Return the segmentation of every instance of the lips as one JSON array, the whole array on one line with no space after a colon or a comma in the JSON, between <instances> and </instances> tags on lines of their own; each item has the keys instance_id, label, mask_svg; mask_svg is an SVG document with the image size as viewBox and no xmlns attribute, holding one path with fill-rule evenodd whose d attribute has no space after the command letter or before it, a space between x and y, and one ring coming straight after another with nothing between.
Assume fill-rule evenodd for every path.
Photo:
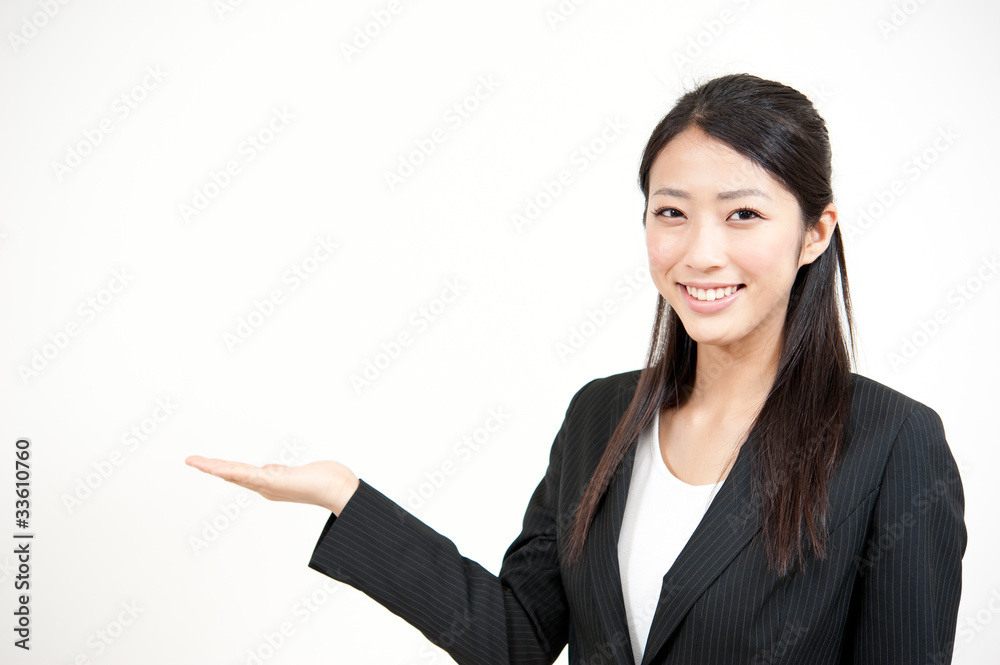
<instances>
[{"instance_id":1,"label":"lips","mask_svg":"<svg viewBox=\"0 0 1000 665\"><path fill-rule=\"evenodd\" d=\"M712 315L727 310L741 299L746 288L745 284L731 285L721 285L715 289L705 288L700 289L704 300L699 300L697 296L698 290L677 282L677 288L687 310L699 314ZM711 291L713 298L720 289L724 293L722 297L710 301L708 292ZM727 288L731 291L729 295L724 295ZM696 295L692 295L688 290L695 290Z\"/></svg>"},{"instance_id":2,"label":"lips","mask_svg":"<svg viewBox=\"0 0 1000 665\"><path fill-rule=\"evenodd\" d=\"M722 284L692 285L680 284L692 298L696 299L701 302L712 302L716 300L720 300L744 288L745 284L732 284L728 285Z\"/></svg>"}]
</instances>

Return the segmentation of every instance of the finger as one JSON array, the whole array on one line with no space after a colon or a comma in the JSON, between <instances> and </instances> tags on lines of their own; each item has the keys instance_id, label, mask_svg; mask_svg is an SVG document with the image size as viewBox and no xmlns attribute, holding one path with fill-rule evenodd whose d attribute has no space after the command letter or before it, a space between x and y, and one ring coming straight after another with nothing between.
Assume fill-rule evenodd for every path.
<instances>
[{"instance_id":1,"label":"finger","mask_svg":"<svg viewBox=\"0 0 1000 665\"><path fill-rule=\"evenodd\" d=\"M186 457L185 462L186 464L202 471L208 472L208 468L210 468L211 464L214 460L196 455Z\"/></svg>"},{"instance_id":2,"label":"finger","mask_svg":"<svg viewBox=\"0 0 1000 665\"><path fill-rule=\"evenodd\" d=\"M222 466L230 463L229 461L215 458L207 458L200 456L190 456L184 461L189 465L207 473L214 473L214 471Z\"/></svg>"},{"instance_id":3,"label":"finger","mask_svg":"<svg viewBox=\"0 0 1000 665\"><path fill-rule=\"evenodd\" d=\"M244 486L255 485L261 480L260 468L253 465L238 462L219 459L196 457L189 458L189 464L207 473Z\"/></svg>"}]
</instances>

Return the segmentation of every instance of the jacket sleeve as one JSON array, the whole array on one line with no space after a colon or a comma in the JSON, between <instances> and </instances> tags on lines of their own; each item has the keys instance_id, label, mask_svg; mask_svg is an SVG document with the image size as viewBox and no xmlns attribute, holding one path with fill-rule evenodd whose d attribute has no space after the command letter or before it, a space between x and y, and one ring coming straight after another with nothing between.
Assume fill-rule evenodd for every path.
<instances>
[{"instance_id":1,"label":"jacket sleeve","mask_svg":"<svg viewBox=\"0 0 1000 665\"><path fill-rule=\"evenodd\" d=\"M565 647L568 634L568 609L559 569L556 530L556 516L562 454L575 395L551 449L547 471L530 498L523 520L522 531L505 553L499 576L495 576L479 564L461 555L452 541L438 533L363 480L338 517L331 514L319 538L308 567L358 589L421 631L431 642L448 652L459 665L551 664Z\"/></svg>"},{"instance_id":2,"label":"jacket sleeve","mask_svg":"<svg viewBox=\"0 0 1000 665\"><path fill-rule=\"evenodd\" d=\"M874 508L872 529L859 565L854 598L856 619L852 662L857 664L898 663L942 664L951 662L962 583L962 561L968 540L964 516L964 493L958 467L945 437L942 421L935 411L918 403L902 424L889 457Z\"/></svg>"}]
</instances>

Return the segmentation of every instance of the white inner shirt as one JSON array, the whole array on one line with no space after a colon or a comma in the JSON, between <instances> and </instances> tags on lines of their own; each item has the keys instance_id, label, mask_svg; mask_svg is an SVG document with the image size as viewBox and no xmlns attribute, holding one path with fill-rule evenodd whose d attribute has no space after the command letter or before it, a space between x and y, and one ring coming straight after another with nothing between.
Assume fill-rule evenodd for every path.
<instances>
[{"instance_id":1,"label":"white inner shirt","mask_svg":"<svg viewBox=\"0 0 1000 665\"><path fill-rule=\"evenodd\" d=\"M661 590L663 579L703 517L721 484L691 485L677 479L665 464L659 445L659 409L651 423L642 431L636 444L635 460L618 545L618 551L626 613L635 663L640 663Z\"/></svg>"}]
</instances>

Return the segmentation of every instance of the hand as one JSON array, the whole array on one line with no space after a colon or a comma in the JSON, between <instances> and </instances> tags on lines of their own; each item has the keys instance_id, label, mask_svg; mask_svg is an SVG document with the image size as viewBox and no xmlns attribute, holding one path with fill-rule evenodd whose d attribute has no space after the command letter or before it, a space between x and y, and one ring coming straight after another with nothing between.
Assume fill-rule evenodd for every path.
<instances>
[{"instance_id":1,"label":"hand","mask_svg":"<svg viewBox=\"0 0 1000 665\"><path fill-rule=\"evenodd\" d=\"M338 515L360 484L358 477L344 465L333 461L318 461L299 466L286 466L282 464L269 464L259 467L239 462L191 456L184 461L190 466L256 492L268 500L304 503L323 507Z\"/></svg>"}]
</instances>

